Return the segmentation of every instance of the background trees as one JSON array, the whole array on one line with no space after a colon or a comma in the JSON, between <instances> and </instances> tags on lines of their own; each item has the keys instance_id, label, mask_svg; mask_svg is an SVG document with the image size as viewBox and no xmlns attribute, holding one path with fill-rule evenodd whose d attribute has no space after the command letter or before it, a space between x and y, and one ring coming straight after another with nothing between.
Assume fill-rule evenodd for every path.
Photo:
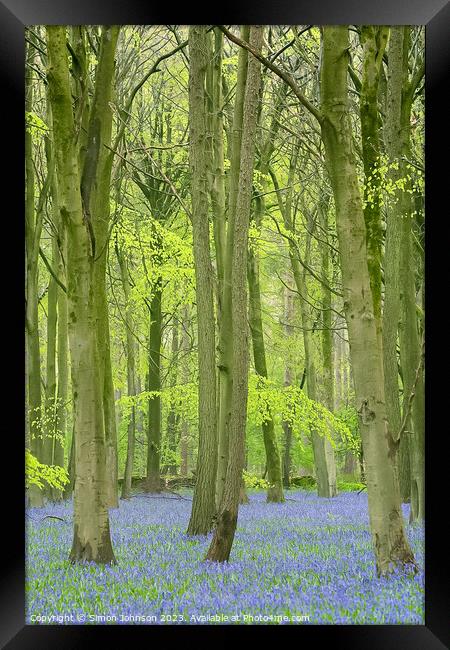
<instances>
[{"instance_id":1,"label":"background trees","mask_svg":"<svg viewBox=\"0 0 450 650\"><path fill-rule=\"evenodd\" d=\"M189 534L214 533L209 559L228 560L236 525L242 472L247 486L265 487L268 501L284 501L283 490L304 480L314 482L319 496L334 497L346 480L367 485L378 571L385 574L396 564L413 562L400 513L401 500L411 500L411 521L423 519L424 392L423 387L423 31L408 27L219 26L37 27L27 29L26 122L26 305L27 445L36 465L66 468L72 480L64 486L64 496L75 495L74 559L114 560L108 532L108 510L138 489L157 493L183 483L195 487ZM62 485L29 484L29 504L62 497Z\"/></svg>"}]
</instances>

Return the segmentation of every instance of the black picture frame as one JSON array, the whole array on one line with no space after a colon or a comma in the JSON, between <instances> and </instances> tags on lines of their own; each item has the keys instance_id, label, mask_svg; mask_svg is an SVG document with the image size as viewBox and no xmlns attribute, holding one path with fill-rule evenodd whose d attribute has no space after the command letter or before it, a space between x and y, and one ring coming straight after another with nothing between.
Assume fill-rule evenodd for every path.
<instances>
[{"instance_id":1,"label":"black picture frame","mask_svg":"<svg viewBox=\"0 0 450 650\"><path fill-rule=\"evenodd\" d=\"M263 634L275 635L279 643L287 628L295 634L295 642L302 645L331 642L336 647L393 650L437 650L450 646L449 543L445 533L448 462L446 420L446 382L432 369L443 367L448 373L448 350L443 344L445 332L444 320L445 297L439 284L445 277L449 237L445 230L448 220L446 189L449 181L448 164L439 162L441 150L448 156L449 108L444 96L447 85L446 73L450 66L450 4L445 0L340 0L293 0L228 3L220 16L217 8L186 5L169 13L161 2L152 6L139 0L0 0L0 73L2 157L7 160L1 201L3 252L2 294L4 309L2 324L7 328L1 340L13 356L10 362L3 361L2 380L7 379L0 393L3 398L0 419L3 447L10 445L7 460L3 457L2 468L10 473L3 486L3 511L1 516L3 551L0 557L0 645L11 649L72 648L97 646L99 633L119 644L137 634L154 643L161 633L168 640L181 632L184 644L195 634L209 635L224 632L222 626L167 626L157 629L151 626L25 626L24 588L25 584L25 542L23 438L24 412L23 331L24 239L23 189L24 26L38 24L214 24L416 24L426 25L426 209L428 220L426 239L426 323L427 369L426 392L426 518L425 625L381 625L347 626L317 625L264 627ZM255 626L229 626L226 632L245 643L254 638ZM12 251L12 262L5 263L5 253ZM10 141L8 148L4 143L7 135Z\"/></svg>"}]
</instances>

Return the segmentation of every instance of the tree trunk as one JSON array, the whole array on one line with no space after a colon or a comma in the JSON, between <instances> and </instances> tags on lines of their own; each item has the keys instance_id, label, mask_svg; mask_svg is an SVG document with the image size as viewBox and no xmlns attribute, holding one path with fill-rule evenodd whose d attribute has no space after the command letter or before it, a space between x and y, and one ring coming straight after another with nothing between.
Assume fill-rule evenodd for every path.
<instances>
[{"instance_id":1,"label":"tree trunk","mask_svg":"<svg viewBox=\"0 0 450 650\"><path fill-rule=\"evenodd\" d=\"M136 394L136 383L135 358L136 342L133 333L133 309L130 299L130 286L127 263L124 254L117 244L116 247L116 253L121 274L122 285L125 301L125 319L126 341L127 371L127 396L133 398ZM136 406L132 403L130 412L127 430L127 450L124 476L122 487L121 498L124 499L131 497L131 491L134 461L136 417Z\"/></svg>"},{"instance_id":2,"label":"tree trunk","mask_svg":"<svg viewBox=\"0 0 450 650\"><path fill-rule=\"evenodd\" d=\"M176 461L178 442L179 417L176 412L175 405L171 402L167 419L167 448L169 456L169 461L167 465L167 474L172 475L177 473L178 465ZM173 367L171 381L171 387L175 387L177 383L177 372L179 345L178 328L178 322L174 315L172 327L172 347L171 352L172 356L171 363Z\"/></svg>"},{"instance_id":3,"label":"tree trunk","mask_svg":"<svg viewBox=\"0 0 450 650\"><path fill-rule=\"evenodd\" d=\"M160 394L161 388L161 356L162 324L161 301L162 294L161 283L161 278L158 278L153 291L150 307L149 357L148 380L148 392L154 391L159 394L149 397L148 422L147 476L146 481L146 492L159 492L161 487L160 470L161 424L161 398Z\"/></svg>"},{"instance_id":4,"label":"tree trunk","mask_svg":"<svg viewBox=\"0 0 450 650\"><path fill-rule=\"evenodd\" d=\"M422 352L419 338L416 302L415 274L411 270L414 266L414 255L412 239L413 209L410 193L411 183L407 177L411 173L404 160L411 160L411 109L414 90L408 82L407 54L410 40L410 27L404 27L404 66L401 123L401 152L402 156L401 175L405 180L405 189L401 196L401 214L400 287L400 297L401 313L399 330L401 363L404 387L403 398L403 418L407 412L409 397L415 384L411 413L412 432L409 436L408 447L409 447L411 503L410 522L423 520L425 515L424 472L424 458L425 454L424 439L425 434L424 409L424 387L422 370L416 375L420 363Z\"/></svg>"},{"instance_id":5,"label":"tree trunk","mask_svg":"<svg viewBox=\"0 0 450 650\"><path fill-rule=\"evenodd\" d=\"M75 441L74 428L72 428L72 432L69 452L68 465L68 469L69 483L65 485L64 494L65 499L69 498L73 495L75 483Z\"/></svg>"},{"instance_id":6,"label":"tree trunk","mask_svg":"<svg viewBox=\"0 0 450 650\"><path fill-rule=\"evenodd\" d=\"M350 475L355 475L356 471L356 459L354 453L350 451L347 451L345 455L344 469L344 473Z\"/></svg>"},{"instance_id":7,"label":"tree trunk","mask_svg":"<svg viewBox=\"0 0 450 650\"><path fill-rule=\"evenodd\" d=\"M323 403L331 413L334 409L333 359L333 344L331 311L332 305L331 291L329 287L331 282L330 273L330 262L329 247L324 241L320 246L320 250L322 269L322 321L323 325L322 336L323 382ZM334 450L330 441L324 437L323 442L325 456L326 476L327 481L323 496L333 497L337 495L336 470L336 464ZM328 227L328 202L324 205L322 204L319 208L323 231L327 233Z\"/></svg>"},{"instance_id":8,"label":"tree trunk","mask_svg":"<svg viewBox=\"0 0 450 650\"><path fill-rule=\"evenodd\" d=\"M334 366L334 383L335 405L335 410L339 410L342 406L344 401L344 397L342 387L342 377L343 355L343 344L341 330L340 329L345 321L339 317L336 320L336 326L339 331L335 331L334 336L335 341L334 346L335 353Z\"/></svg>"},{"instance_id":9,"label":"tree trunk","mask_svg":"<svg viewBox=\"0 0 450 650\"><path fill-rule=\"evenodd\" d=\"M47 337L45 401L43 435L41 460L45 465L54 465L54 447L56 443L56 400L57 396L56 373L56 351L57 329L57 306L58 286L54 277L50 274L47 295ZM58 226L59 207L57 199L55 174L53 174L54 158L50 143L46 139L46 151L47 167L52 173L51 187L52 203L52 219L56 230ZM51 241L52 259L51 265L53 269L57 268L58 246L57 239L54 234ZM46 496L51 497L53 492L52 488L46 486L43 491ZM51 111L49 106L47 112L49 124L51 122Z\"/></svg>"},{"instance_id":10,"label":"tree trunk","mask_svg":"<svg viewBox=\"0 0 450 650\"><path fill-rule=\"evenodd\" d=\"M182 378L183 384L188 384L191 378L189 364L189 360L188 353L190 349L190 344L188 330L190 321L189 306L185 305L183 308L182 325L181 345L183 352L183 361ZM180 473L182 477L187 477L188 473L188 463L189 447L188 443L189 439L189 423L188 418L184 417L181 424L180 445L181 462Z\"/></svg>"},{"instance_id":11,"label":"tree trunk","mask_svg":"<svg viewBox=\"0 0 450 650\"><path fill-rule=\"evenodd\" d=\"M224 490L213 538L205 559L219 562L228 561L233 541L237 523L240 490L244 463L248 386L248 370L249 360L247 316L247 284L246 280L248 241L254 160L256 124L261 72L259 60L249 54L247 78L244 103L240 169L234 228L232 266L232 285L231 294L232 316L232 380L231 415L229 435L229 456ZM260 52L263 39L263 28L258 26L250 26L250 43Z\"/></svg>"},{"instance_id":12,"label":"tree trunk","mask_svg":"<svg viewBox=\"0 0 450 650\"><path fill-rule=\"evenodd\" d=\"M396 437L400 431L401 423L397 350L397 344L400 313L400 239L402 219L402 207L401 190L397 190L390 199L386 217L386 229L384 267L385 287L383 318L383 343L384 381L387 417L391 431ZM389 180L394 185L400 179L402 171L401 164L401 115L403 64L403 27L392 27L390 37L385 138L389 164ZM408 496L407 480L405 474L408 468L404 461L404 442L400 441L399 453L396 457L397 464L402 465L399 472L400 490L402 501Z\"/></svg>"},{"instance_id":13,"label":"tree trunk","mask_svg":"<svg viewBox=\"0 0 450 650\"><path fill-rule=\"evenodd\" d=\"M115 63L114 59L119 30L118 26L102 26L99 58L96 73L94 95L90 112L86 148L81 179L81 190L84 209L88 217L88 223L92 223L92 236L94 264L94 298L97 314L96 320L99 356L99 366L105 429L107 476L107 498L109 507L118 507L118 483L117 440L114 391L112 376L108 307L106 291L106 265L110 233L110 188L113 154L108 147L111 147L112 115L111 105Z\"/></svg>"},{"instance_id":14,"label":"tree trunk","mask_svg":"<svg viewBox=\"0 0 450 650\"><path fill-rule=\"evenodd\" d=\"M231 414L232 374L232 330L231 285L233 244L235 215L238 190L241 154L242 123L243 119L245 86L246 82L248 56L246 50L242 48L239 52L235 101L232 128L229 138L230 144L230 162L228 204L228 220L226 234L226 245L223 257L223 290L218 292L221 303L218 311L219 339L218 347L219 351L219 406L218 429L218 457L216 491L216 508L219 509L223 494L228 463L229 433ZM241 36L244 40L248 40L249 34L249 26L243 25L241 29ZM222 141L223 134L219 137Z\"/></svg>"},{"instance_id":15,"label":"tree trunk","mask_svg":"<svg viewBox=\"0 0 450 650\"><path fill-rule=\"evenodd\" d=\"M380 121L378 109L378 101L380 74L382 66L383 56L389 34L389 28L384 26L361 26L361 42L363 49L363 58L360 101L361 137L365 180L364 201L364 216L366 228L367 255L370 281L374 305L373 310L377 327L377 335L381 344L381 267L383 234L381 220L381 195L383 179L378 171L380 160Z\"/></svg>"},{"instance_id":16,"label":"tree trunk","mask_svg":"<svg viewBox=\"0 0 450 650\"><path fill-rule=\"evenodd\" d=\"M57 284L54 278L50 275L47 296L47 344L45 402L45 417L44 436L42 448L42 462L48 465L52 465L54 458L54 446L56 442L55 434L56 416L56 351L57 329L57 299L58 289ZM54 237L52 243L52 268L56 268L56 250L57 244ZM51 490L46 488L45 492L50 495Z\"/></svg>"},{"instance_id":17,"label":"tree trunk","mask_svg":"<svg viewBox=\"0 0 450 650\"><path fill-rule=\"evenodd\" d=\"M249 304L249 322L252 339L255 370L257 375L267 379L267 369L262 321L261 310L261 301L259 279L259 266L256 254L250 247L248 254L248 268ZM269 485L267 496L267 502L284 502L282 479L281 461L276 438L273 417L269 413L269 418L262 423L262 430L267 463L267 476Z\"/></svg>"},{"instance_id":18,"label":"tree trunk","mask_svg":"<svg viewBox=\"0 0 450 650\"><path fill-rule=\"evenodd\" d=\"M268 379L261 308L261 300L258 250L252 241L249 246L247 272L249 291L249 322L252 340L255 370L258 376ZM260 173L261 192L255 198L254 221L256 228L260 230L265 211L264 195L267 190L267 179L270 161L275 145L275 139L279 126L279 115L285 96L285 88L284 83L281 88L282 92L278 95L275 107L275 115L271 122L268 138L260 143L260 153L257 168ZM269 412L269 419L264 421L262 425L263 437L266 455L267 471L269 485L267 496L267 502L284 502L282 478L281 458L278 447L273 418ZM260 112L260 121L263 116ZM260 92L262 97L262 87Z\"/></svg>"},{"instance_id":19,"label":"tree trunk","mask_svg":"<svg viewBox=\"0 0 450 650\"><path fill-rule=\"evenodd\" d=\"M187 531L189 535L207 534L211 529L216 508L215 503L215 488L217 465L217 430L215 336L214 305L209 235L207 180L207 158L205 96L205 86L207 38L205 26L189 26L189 52L190 58L189 81L189 103L190 155L193 236L198 332L198 389L199 401L198 412L199 442L196 479L191 515Z\"/></svg>"},{"instance_id":20,"label":"tree trunk","mask_svg":"<svg viewBox=\"0 0 450 650\"><path fill-rule=\"evenodd\" d=\"M368 268L364 216L353 150L348 106L347 81L349 40L347 26L330 27L323 28L323 50L321 72L322 133L334 197L344 296L344 307L348 331L354 380L366 469L370 524L378 574L385 575L395 567L416 564L406 537L400 501L399 487L394 465L396 447L386 423L383 368L377 332Z\"/></svg>"},{"instance_id":21,"label":"tree trunk","mask_svg":"<svg viewBox=\"0 0 450 650\"><path fill-rule=\"evenodd\" d=\"M247 494L245 483L243 478L242 477L239 495L239 504L241 505L245 505L249 504L249 498Z\"/></svg>"},{"instance_id":22,"label":"tree trunk","mask_svg":"<svg viewBox=\"0 0 450 650\"><path fill-rule=\"evenodd\" d=\"M292 424L288 421L283 421L282 424L284 435L283 475L283 484L285 489L289 489L290 485L291 459L292 435ZM294 317L294 299L291 291L285 286L284 289L284 317L285 323L284 328L286 339L292 336L293 331L292 324ZM292 385L293 375L290 358L287 358L285 363L284 382L285 387ZM286 277L286 285L288 282L290 275Z\"/></svg>"},{"instance_id":23,"label":"tree trunk","mask_svg":"<svg viewBox=\"0 0 450 650\"><path fill-rule=\"evenodd\" d=\"M48 79L53 123L53 136L57 163L60 213L68 231L67 287L68 295L69 330L73 393L76 479L74 493L74 534L70 560L76 562L85 560L109 564L115 562L110 536L106 492L105 439L100 385L93 275L94 257L93 244L87 221L89 215L83 211L77 155L74 143L74 124L71 98L65 27L47 26L47 44L49 59Z\"/></svg>"},{"instance_id":24,"label":"tree trunk","mask_svg":"<svg viewBox=\"0 0 450 650\"><path fill-rule=\"evenodd\" d=\"M27 127L25 133L25 164L26 186L25 221L26 253L26 356L28 409L27 410L30 451L40 461L42 453L41 422L41 370L38 313L38 262L39 246L42 227L42 211L35 212L35 178L33 160L33 144L31 132ZM25 108L27 112L31 112L33 107L33 73L31 68L27 67L25 94ZM30 506L43 506L43 492L36 486L30 486L28 493L28 501ZM33 64L35 48L30 43L27 48L26 58L29 63Z\"/></svg>"},{"instance_id":25,"label":"tree trunk","mask_svg":"<svg viewBox=\"0 0 450 650\"><path fill-rule=\"evenodd\" d=\"M304 272L301 268L297 248L291 235L289 239L289 256L295 283L300 300L300 310L304 344L305 365L308 397L314 400L318 399L316 384L316 372L313 353L312 324L306 299L306 284ZM318 496L333 497L336 493L336 474L334 452L328 439L313 430L311 434L318 490ZM288 192L284 206L277 191L279 206L286 230L294 235L292 213L292 192ZM288 180L288 187L293 186L298 157L298 148L293 154L291 159ZM277 188L276 178L272 172L272 178Z\"/></svg>"},{"instance_id":26,"label":"tree trunk","mask_svg":"<svg viewBox=\"0 0 450 650\"><path fill-rule=\"evenodd\" d=\"M64 457L67 423L68 381L69 377L68 360L68 321L67 298L66 292L58 287L57 292L57 308L58 312L57 331L57 354L58 374L57 387L56 430L57 435L54 448L54 464L62 467L66 466ZM67 253L66 236L66 227L59 215L57 220L59 245L57 249L57 267L58 277L67 287L66 268ZM57 184L55 179L54 201L59 214L59 202L57 198ZM58 500L64 495L58 490L53 490L53 499Z\"/></svg>"},{"instance_id":27,"label":"tree trunk","mask_svg":"<svg viewBox=\"0 0 450 650\"><path fill-rule=\"evenodd\" d=\"M312 334L312 328L313 324L306 301L307 292L304 274L300 267L296 254L291 249L290 254L295 283L300 296L300 311L303 334L306 375L307 393L310 399L318 402L316 367L314 357L314 344ZM334 458L334 453L329 440L312 429L311 434L317 483L318 496L325 497L332 497L336 495L336 472Z\"/></svg>"},{"instance_id":28,"label":"tree trunk","mask_svg":"<svg viewBox=\"0 0 450 650\"><path fill-rule=\"evenodd\" d=\"M398 460L398 466L399 482L401 498L403 503L409 503L411 499L411 471L410 464L409 435L402 434L400 441ZM405 430L410 431L411 429L411 420L409 417L406 423Z\"/></svg>"}]
</instances>

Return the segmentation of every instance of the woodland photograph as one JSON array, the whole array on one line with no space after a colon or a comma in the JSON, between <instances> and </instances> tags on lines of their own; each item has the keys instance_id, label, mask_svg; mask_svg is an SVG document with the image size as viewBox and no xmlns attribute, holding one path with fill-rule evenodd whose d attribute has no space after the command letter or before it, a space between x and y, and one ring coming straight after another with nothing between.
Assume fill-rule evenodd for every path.
<instances>
[{"instance_id":1,"label":"woodland photograph","mask_svg":"<svg viewBox=\"0 0 450 650\"><path fill-rule=\"evenodd\" d=\"M25 433L26 624L34 625L340 625L424 625L425 403L424 195L425 35L421 25L33 25L25 28Z\"/></svg>"}]
</instances>

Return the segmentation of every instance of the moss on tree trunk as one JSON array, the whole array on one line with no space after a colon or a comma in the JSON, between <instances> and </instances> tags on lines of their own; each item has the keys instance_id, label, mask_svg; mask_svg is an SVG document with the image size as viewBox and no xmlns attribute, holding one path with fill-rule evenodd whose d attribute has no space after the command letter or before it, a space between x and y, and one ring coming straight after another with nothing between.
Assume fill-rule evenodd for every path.
<instances>
[{"instance_id":1,"label":"moss on tree trunk","mask_svg":"<svg viewBox=\"0 0 450 650\"><path fill-rule=\"evenodd\" d=\"M344 296L344 307L348 330L357 406L359 415L366 470L370 524L378 574L388 574L394 568L414 564L414 557L406 537L401 509L399 489L394 463L395 446L386 423L383 370L367 262L365 223L352 144L348 107L347 80L349 39L347 26L323 27L323 51L321 75L322 132L334 196Z\"/></svg>"}]
</instances>

